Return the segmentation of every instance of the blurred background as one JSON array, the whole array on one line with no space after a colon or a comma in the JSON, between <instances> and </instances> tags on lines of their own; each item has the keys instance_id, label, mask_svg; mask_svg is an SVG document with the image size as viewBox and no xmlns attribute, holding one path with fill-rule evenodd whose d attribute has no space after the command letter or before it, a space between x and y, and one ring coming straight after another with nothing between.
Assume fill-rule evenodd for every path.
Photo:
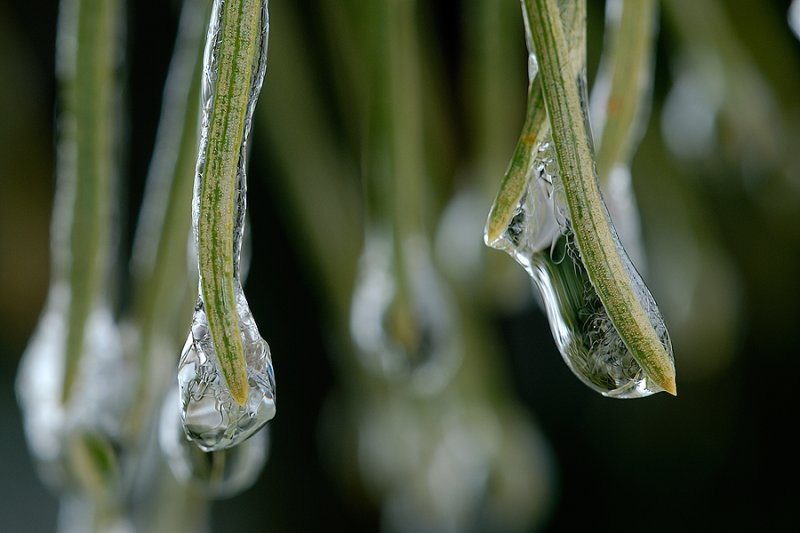
<instances>
[{"instance_id":1,"label":"blurred background","mask_svg":"<svg viewBox=\"0 0 800 533\"><path fill-rule=\"evenodd\" d=\"M420 94L425 221L430 258L454 303L463 354L452 370L456 390L415 395L378 379L355 357L347 317L368 221L361 181L365 89L370 78L358 61L366 47L351 14L358 1L299 0L270 2L269 64L252 141L248 199L254 251L245 290L262 333L271 345L278 388L278 415L270 424L270 455L255 485L239 495L212 503L212 531L315 531L332 527L348 531L537 531L647 529L791 531L796 525L793 484L798 465L795 441L788 435L798 401L793 376L800 374L796 310L800 292L800 45L787 20L790 1L662 1L652 104L645 134L632 163L633 188L638 202L646 261L645 277L673 337L679 396L660 395L637 401L607 400L582 385L564 365L525 272L505 255L482 245L483 224L523 122L526 93L526 51L518 3L513 0L442 0L418 3L414 13ZM54 58L56 2L0 2L0 295L0 416L4 427L0 450L0 530L54 531L59 501L39 480L27 450L14 391L15 371L46 297L49 273L49 221L54 190ZM131 1L127 7L126 110L119 265L127 265L153 144L180 6ZM591 86L603 47L604 4L590 1L588 7L588 78ZM131 289L120 275L116 305L124 310Z\"/></svg>"}]
</instances>

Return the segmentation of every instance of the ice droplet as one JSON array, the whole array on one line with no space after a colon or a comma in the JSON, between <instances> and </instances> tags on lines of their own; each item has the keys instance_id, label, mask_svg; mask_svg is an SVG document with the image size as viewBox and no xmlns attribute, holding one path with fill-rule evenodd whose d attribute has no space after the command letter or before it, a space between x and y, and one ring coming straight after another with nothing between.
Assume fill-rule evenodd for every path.
<instances>
[{"instance_id":1,"label":"ice droplet","mask_svg":"<svg viewBox=\"0 0 800 533\"><path fill-rule=\"evenodd\" d=\"M268 454L269 440L267 430L255 433L253 437L235 447L211 451L203 451L187 438L180 421L181 402L176 390L165 398L159 425L159 442L163 453L175 478L182 483L189 484L211 497L218 498L230 497L250 487L258 477L263 468Z\"/></svg>"},{"instance_id":2,"label":"ice droplet","mask_svg":"<svg viewBox=\"0 0 800 533\"><path fill-rule=\"evenodd\" d=\"M591 283L575 247L572 243L573 235L568 233L560 236L551 249L539 252L531 257L531 268L535 284L542 296L555 341L567 365L587 386L606 396L620 398L633 398L646 396L662 391L660 387L650 380L628 350L612 323ZM671 342L654 304L645 308L655 329L668 354L672 356ZM652 302L649 291L641 295L640 288L646 289L642 283L637 289L637 296L646 298Z\"/></svg>"},{"instance_id":3,"label":"ice droplet","mask_svg":"<svg viewBox=\"0 0 800 533\"><path fill-rule=\"evenodd\" d=\"M542 297L554 339L565 362L575 375L589 387L605 396L620 398L644 397L661 391L660 387L650 380L627 348L610 319L587 274L575 242L551 141L546 140L539 143L530 171L528 185L507 228L496 241L488 243L494 248L507 252L526 269ZM614 230L613 235L624 266L639 300L669 357L673 358L672 346L665 326L650 292L629 259Z\"/></svg>"},{"instance_id":4,"label":"ice droplet","mask_svg":"<svg viewBox=\"0 0 800 533\"><path fill-rule=\"evenodd\" d=\"M392 239L377 230L367 236L360 266L360 276L353 294L350 321L351 332L361 361L365 367L391 379L409 379L414 389L423 394L433 393L448 383L460 361L461 348L451 305L435 270L425 238L416 236L406 238L402 246L402 260L398 260Z\"/></svg>"},{"instance_id":5,"label":"ice droplet","mask_svg":"<svg viewBox=\"0 0 800 533\"><path fill-rule=\"evenodd\" d=\"M193 440L204 451L218 450L233 446L247 439L275 416L275 383L269 347L267 343L260 335L243 294L239 289L237 297L237 310L241 332L241 341L245 356L249 389L246 402L240 406L232 397L220 371L210 333L202 299L198 299L190 332L180 359L178 373L181 404L181 416L187 437Z\"/></svg>"},{"instance_id":6,"label":"ice droplet","mask_svg":"<svg viewBox=\"0 0 800 533\"><path fill-rule=\"evenodd\" d=\"M23 355L16 385L18 399L24 415L25 430L31 452L38 464L44 479L55 488L86 487L87 479L98 480L111 484L116 473L117 462L115 441L120 438L120 422L131 393L131 389L121 352L119 333L110 310L106 305L96 301L87 318L80 364L68 401L64 403L62 397L70 290L66 283L55 283L51 286L45 309L27 350ZM78 466L74 460L76 453L81 454L82 463Z\"/></svg>"}]
</instances>

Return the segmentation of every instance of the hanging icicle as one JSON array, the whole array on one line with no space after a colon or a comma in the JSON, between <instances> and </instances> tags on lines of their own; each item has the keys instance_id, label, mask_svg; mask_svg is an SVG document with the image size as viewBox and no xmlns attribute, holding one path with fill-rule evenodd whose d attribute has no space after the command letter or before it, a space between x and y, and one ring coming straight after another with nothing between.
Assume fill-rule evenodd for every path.
<instances>
[{"instance_id":1,"label":"hanging icicle","mask_svg":"<svg viewBox=\"0 0 800 533\"><path fill-rule=\"evenodd\" d=\"M118 86L123 4L119 1L65 0L60 6L56 64L59 84L58 147L56 190L51 231L51 281L46 305L34 334L20 364L17 389L30 448L46 480L61 489L79 490L75 498L84 502L83 493L101 507L110 500L119 477L117 452L121 429L120 421L131 392L123 359L119 331L113 315L111 298L116 235L113 230L118 169L120 100Z\"/></svg>"},{"instance_id":2,"label":"hanging icicle","mask_svg":"<svg viewBox=\"0 0 800 533\"><path fill-rule=\"evenodd\" d=\"M485 235L487 245L508 252L527 270L544 301L553 336L567 365L584 383L603 395L620 398L642 397L665 390L674 394L674 366L671 343L655 301L622 247L599 190L593 162L584 165L583 154L592 157L587 114L585 72L585 7L582 1L558 10L555 1L545 3L522 0L529 54L529 72L531 79L527 117L512 163L490 214ZM549 49L546 66L536 55L536 41L563 39L567 34L570 54L563 54L565 47ZM541 69L546 71L542 84L532 77ZM559 61L569 64L558 71L551 64ZM569 174L564 175L560 165L569 164ZM563 132L565 122L575 131Z\"/></svg>"},{"instance_id":3,"label":"hanging icicle","mask_svg":"<svg viewBox=\"0 0 800 533\"><path fill-rule=\"evenodd\" d=\"M215 0L206 44L203 84L203 119L192 210L200 276L199 293L190 333L180 359L178 377L181 395L181 415L187 436L206 452L234 446L251 436L275 415L274 378L269 347L259 333L241 286L240 258L245 219L247 144L253 113L266 70L268 27L267 0L244 0L236 3Z\"/></svg>"},{"instance_id":4,"label":"hanging icicle","mask_svg":"<svg viewBox=\"0 0 800 533\"><path fill-rule=\"evenodd\" d=\"M417 393L430 394L441 390L450 381L460 365L463 350L453 299L433 260L426 220L425 203L428 196L427 171L424 165L422 110L414 24L415 1L374 2L363 9L374 30L370 35L371 72L368 119L368 145L370 149L366 157L367 227L359 274L353 294L350 318L350 329L360 360L365 367L390 380L407 381Z\"/></svg>"}]
</instances>

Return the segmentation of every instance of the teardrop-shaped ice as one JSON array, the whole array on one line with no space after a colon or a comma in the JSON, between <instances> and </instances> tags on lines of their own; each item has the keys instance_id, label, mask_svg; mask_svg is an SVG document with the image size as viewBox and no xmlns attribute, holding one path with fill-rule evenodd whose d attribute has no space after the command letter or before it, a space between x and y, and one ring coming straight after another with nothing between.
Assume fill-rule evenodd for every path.
<instances>
[{"instance_id":1,"label":"teardrop-shaped ice","mask_svg":"<svg viewBox=\"0 0 800 533\"><path fill-rule=\"evenodd\" d=\"M664 390L648 378L623 341L610 319L588 276L575 243L560 181L558 167L549 141L542 141L537 148L537 154L532 163L527 187L507 228L490 246L507 252L526 269L542 297L555 341L568 367L588 386L603 395L618 398L634 398L647 396ZM614 233L615 243L638 299L669 358L673 358L672 346L665 326L652 296Z\"/></svg>"},{"instance_id":2,"label":"teardrop-shaped ice","mask_svg":"<svg viewBox=\"0 0 800 533\"><path fill-rule=\"evenodd\" d=\"M572 243L573 235L569 232L560 236L551 249L538 252L531 257L531 270L533 279L543 299L554 338L565 361L571 370L589 387L606 396L620 398L633 398L647 396L664 390L647 377L626 346L611 321L590 281L576 248ZM654 304L647 308L650 319L666 352L672 357L672 346L666 329ZM641 289L647 292L643 296L652 303L652 297L639 279Z\"/></svg>"},{"instance_id":3,"label":"teardrop-shaped ice","mask_svg":"<svg viewBox=\"0 0 800 533\"><path fill-rule=\"evenodd\" d=\"M29 346L22 358L16 385L18 399L24 415L25 430L29 446L44 479L56 488L75 487L89 488L87 484L99 481L107 485L114 483L117 475L116 441L120 436L120 422L131 393L131 389L121 352L119 333L109 308L98 301L87 316L80 362L69 399L64 403L63 394L65 357L70 289L65 283L55 283L51 286L46 306Z\"/></svg>"},{"instance_id":4,"label":"teardrop-shaped ice","mask_svg":"<svg viewBox=\"0 0 800 533\"><path fill-rule=\"evenodd\" d=\"M237 296L237 310L241 332L241 341L245 356L248 385L248 397L242 406L233 399L219 368L207 321L202 298L198 300L193 319L190 333L180 359L178 371L182 419L186 435L205 451L218 450L234 446L249 437L275 416L275 383L269 347L267 343L260 335L243 294L239 289Z\"/></svg>"},{"instance_id":5,"label":"teardrop-shaped ice","mask_svg":"<svg viewBox=\"0 0 800 533\"><path fill-rule=\"evenodd\" d=\"M452 305L439 278L431 259L427 241L421 236L407 237L402 244L402 260L397 257L398 253L391 238L384 233L376 231L367 236L360 266L360 276L353 294L350 321L351 332L361 361L366 367L389 379L409 379L412 386L420 393L432 393L440 389L449 381L459 364L461 351L459 336L456 331Z\"/></svg>"},{"instance_id":6,"label":"teardrop-shaped ice","mask_svg":"<svg viewBox=\"0 0 800 533\"><path fill-rule=\"evenodd\" d=\"M207 452L200 449L187 438L180 421L180 400L176 391L166 397L162 410L159 426L159 442L163 453L175 478L182 483L189 484L211 497L218 498L230 497L250 487L260 475L267 458L269 445L268 433L266 429L255 433L253 437L235 447Z\"/></svg>"}]
</instances>

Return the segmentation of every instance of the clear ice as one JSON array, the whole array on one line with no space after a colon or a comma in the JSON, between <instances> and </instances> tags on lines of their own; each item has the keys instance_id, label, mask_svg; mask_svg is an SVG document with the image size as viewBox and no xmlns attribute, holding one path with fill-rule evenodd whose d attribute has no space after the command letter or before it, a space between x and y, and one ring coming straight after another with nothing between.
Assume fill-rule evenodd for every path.
<instances>
[{"instance_id":1,"label":"clear ice","mask_svg":"<svg viewBox=\"0 0 800 533\"><path fill-rule=\"evenodd\" d=\"M227 448L244 441L275 416L274 377L268 344L260 335L243 294L240 290L238 296L238 310L241 339L246 361L249 390L246 402L241 406L232 398L219 369L207 322L202 300L198 301L189 335L180 358L178 377L181 398L181 416L186 435L205 451Z\"/></svg>"},{"instance_id":2,"label":"clear ice","mask_svg":"<svg viewBox=\"0 0 800 533\"><path fill-rule=\"evenodd\" d=\"M232 397L221 371L220 363L213 344L201 289L199 293L190 332L180 358L178 376L182 422L186 436L205 452L233 447L249 438L275 416L275 384L269 345L260 335L241 287L241 260L246 208L246 178L247 142L254 110L266 69L267 45L269 24L266 0L262 0L261 6L259 46L255 55L252 84L248 96L236 176L236 185L234 203L234 222L232 240L234 264L233 269L236 312L246 367L248 390L244 403L240 404ZM200 214L200 184L205 163L203 157L208 141L208 130L219 66L218 61L223 10L223 1L215 0L206 43L202 96L204 104L197 178L195 185L192 212L196 246L198 222Z\"/></svg>"},{"instance_id":3,"label":"clear ice","mask_svg":"<svg viewBox=\"0 0 800 533\"><path fill-rule=\"evenodd\" d=\"M367 236L360 266L360 276L353 294L350 319L350 328L361 361L364 366L388 378L409 379L412 386L420 393L433 393L447 384L458 366L461 352L460 337L457 333L451 304L431 260L427 240L420 236L406 237L402 246L402 261L398 259L393 240L383 232L375 231Z\"/></svg>"},{"instance_id":4,"label":"clear ice","mask_svg":"<svg viewBox=\"0 0 800 533\"><path fill-rule=\"evenodd\" d=\"M29 345L21 359L16 388L29 447L44 480L62 493L98 496L117 490L122 415L131 397L130 372L125 366L118 329L110 304L117 236L112 224L116 216L117 166L119 95L117 64L121 25L112 22L119 2L104 2L93 7L92 17L82 16L80 2L62 1L58 21L56 68L60 106L57 117L56 184L50 231L50 285L46 303Z\"/></svg>"},{"instance_id":5,"label":"clear ice","mask_svg":"<svg viewBox=\"0 0 800 533\"><path fill-rule=\"evenodd\" d=\"M81 359L69 398L66 403L62 399L70 290L66 283L53 283L43 314L21 362L16 386L19 402L24 414L25 429L30 449L45 480L56 488L86 487L86 481L100 480L107 484L112 483L117 461L114 442L121 435L120 421L130 396L131 388L126 376L118 329L108 306L97 302L87 316ZM76 453L86 458L94 459L75 467Z\"/></svg>"},{"instance_id":6,"label":"clear ice","mask_svg":"<svg viewBox=\"0 0 800 533\"><path fill-rule=\"evenodd\" d=\"M552 142L547 139L538 143L529 173L527 187L506 229L496 241L486 243L492 247L507 252L526 269L543 300L554 339L565 362L575 375L589 387L605 396L619 398L639 398L663 391L660 387L650 380L627 348L610 319L588 276L575 243ZM653 298L619 242L614 232L617 247L639 300L669 357L673 358L671 341Z\"/></svg>"},{"instance_id":7,"label":"clear ice","mask_svg":"<svg viewBox=\"0 0 800 533\"><path fill-rule=\"evenodd\" d=\"M180 417L181 403L176 392L167 396L163 405L159 425L159 443L165 458L175 478L182 483L193 486L211 497L218 498L230 497L250 487L258 477L263 468L268 454L269 441L267 429L257 432L251 438L235 447L211 451L203 451L190 441L182 428Z\"/></svg>"}]
</instances>

